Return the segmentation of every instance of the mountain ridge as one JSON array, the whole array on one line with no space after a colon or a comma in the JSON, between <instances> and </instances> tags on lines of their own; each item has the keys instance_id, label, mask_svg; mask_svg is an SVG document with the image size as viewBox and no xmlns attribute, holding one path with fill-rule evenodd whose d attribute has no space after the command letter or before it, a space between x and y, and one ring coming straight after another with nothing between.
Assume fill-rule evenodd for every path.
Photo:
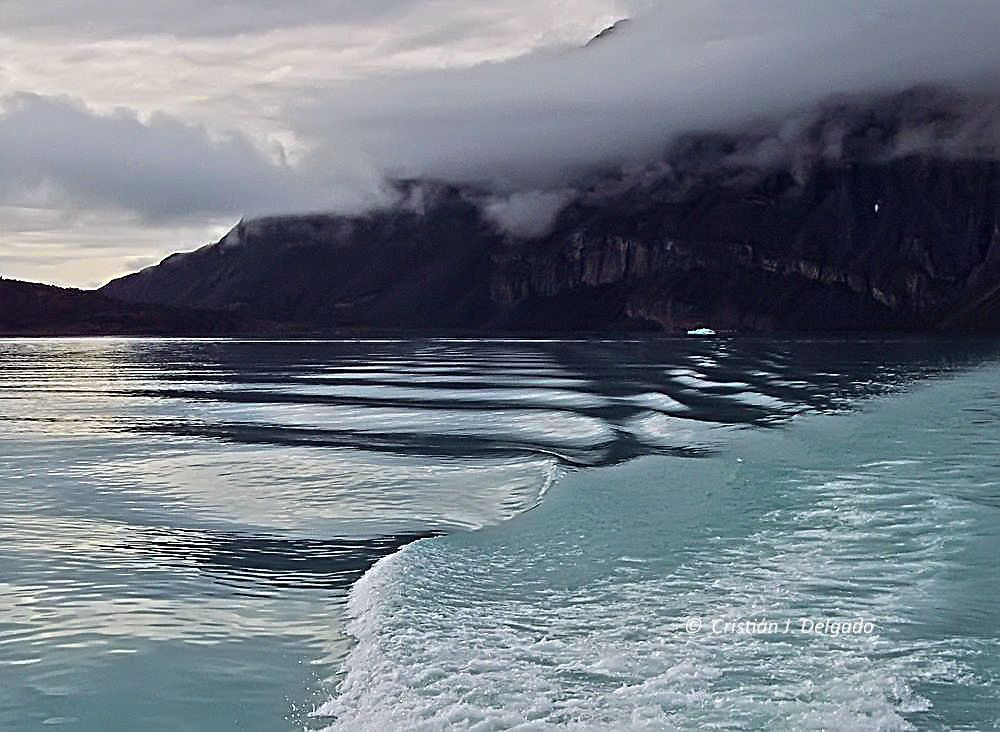
<instances>
[{"instance_id":1,"label":"mountain ridge","mask_svg":"<svg viewBox=\"0 0 1000 732\"><path fill-rule=\"evenodd\" d=\"M109 283L100 291L129 302L199 307L324 328L432 329L453 328L485 332L611 330L681 331L704 325L737 332L967 329L1000 331L1000 167L991 142L996 109L949 90L919 88L877 98L838 98L783 123L734 133L693 133L674 140L662 158L640 167L596 175L574 183L574 192L538 237L517 236L503 229L489 211L496 194L466 186L421 180L401 183L398 205L359 216L321 214L242 221L220 241Z\"/></svg>"}]
</instances>

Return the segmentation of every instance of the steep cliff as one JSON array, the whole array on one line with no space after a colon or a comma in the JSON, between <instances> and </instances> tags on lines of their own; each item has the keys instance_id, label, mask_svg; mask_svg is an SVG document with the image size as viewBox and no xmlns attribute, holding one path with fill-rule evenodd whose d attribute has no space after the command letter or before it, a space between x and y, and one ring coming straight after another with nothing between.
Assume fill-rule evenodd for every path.
<instances>
[{"instance_id":1,"label":"steep cliff","mask_svg":"<svg viewBox=\"0 0 1000 732\"><path fill-rule=\"evenodd\" d=\"M766 129L734 135L694 135L675 142L663 158L641 169L593 177L579 187L544 237L525 239L502 233L483 212L484 192L410 183L424 194L421 207L403 205L363 217L307 216L244 221L219 242L108 284L103 292L129 301L213 308L321 326L494 330L684 329L699 325L744 332L858 330L1000 329L1000 167L991 151L971 147L969 116L958 99L917 90L877 101L834 103L797 121L794 134Z\"/></svg>"},{"instance_id":2,"label":"steep cliff","mask_svg":"<svg viewBox=\"0 0 1000 732\"><path fill-rule=\"evenodd\" d=\"M497 256L491 279L493 299L504 306L511 321L546 327L553 302L568 313L576 312L598 293L605 303L618 305L617 316L673 330L702 323L741 331L889 329L922 330L949 327L1000 329L1000 167L996 163L908 158L884 163L822 165L802 185L783 172L768 176L748 188L707 184L675 201L650 191L631 192L618 198L614 206L580 203L565 211L552 235L530 247L509 245Z\"/></svg>"}]
</instances>

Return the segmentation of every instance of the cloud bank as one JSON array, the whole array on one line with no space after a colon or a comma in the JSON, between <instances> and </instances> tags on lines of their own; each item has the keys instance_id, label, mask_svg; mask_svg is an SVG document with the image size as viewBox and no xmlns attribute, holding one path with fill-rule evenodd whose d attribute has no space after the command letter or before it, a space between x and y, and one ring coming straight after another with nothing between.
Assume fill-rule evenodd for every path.
<instances>
[{"instance_id":1,"label":"cloud bank","mask_svg":"<svg viewBox=\"0 0 1000 732\"><path fill-rule=\"evenodd\" d=\"M328 202L306 179L286 165L269 157L236 133L214 139L204 127L186 124L162 114L143 122L127 109L103 116L70 99L23 94L2 99L0 117L0 196L6 203L47 204L97 208L118 208L137 213L151 221L195 217L206 212L235 214L324 205Z\"/></svg>"},{"instance_id":2,"label":"cloud bank","mask_svg":"<svg viewBox=\"0 0 1000 732\"><path fill-rule=\"evenodd\" d=\"M326 24L357 25L390 20L417 10L420 4L414 0L298 0L291 2L285 0L219 0L209 3L199 0L104 0L92 2L77 0L4 0L2 7L6 26L23 31L102 38L141 35L162 35L228 37L262 31ZM442 5L441 0L431 0L431 4Z\"/></svg>"},{"instance_id":3,"label":"cloud bank","mask_svg":"<svg viewBox=\"0 0 1000 732\"><path fill-rule=\"evenodd\" d=\"M375 166L391 174L487 184L502 191L558 188L587 171L655 157L673 136L687 131L728 129L767 117L789 115L834 93L885 92L916 84L939 83L979 89L1000 78L1000 48L995 31L1000 25L1000 5L992 0L966 0L949 4L931 0L872 0L866 2L775 0L753 3L730 0L680 0L649 10L604 40L580 50L537 53L505 63L352 82L317 90L289 108L301 134L332 161L348 149L364 151Z\"/></svg>"}]
</instances>

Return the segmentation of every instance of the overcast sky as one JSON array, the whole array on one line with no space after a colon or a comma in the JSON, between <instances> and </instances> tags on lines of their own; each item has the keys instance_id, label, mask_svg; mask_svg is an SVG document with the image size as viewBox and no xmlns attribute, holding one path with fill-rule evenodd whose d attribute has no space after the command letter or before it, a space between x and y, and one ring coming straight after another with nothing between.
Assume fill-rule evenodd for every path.
<instances>
[{"instance_id":1,"label":"overcast sky","mask_svg":"<svg viewBox=\"0 0 1000 732\"><path fill-rule=\"evenodd\" d=\"M243 215L320 210L357 211L389 201L384 177L424 175L485 184L497 194L486 208L499 219L557 203L574 175L598 165L617 165L652 155L676 132L729 126L808 105L833 92L887 90L925 81L983 85L1000 79L1000 3L993 0L562 0L222 0L0 0L0 275L88 287L217 238ZM624 16L635 19L606 42L580 48L592 35Z\"/></svg>"}]
</instances>

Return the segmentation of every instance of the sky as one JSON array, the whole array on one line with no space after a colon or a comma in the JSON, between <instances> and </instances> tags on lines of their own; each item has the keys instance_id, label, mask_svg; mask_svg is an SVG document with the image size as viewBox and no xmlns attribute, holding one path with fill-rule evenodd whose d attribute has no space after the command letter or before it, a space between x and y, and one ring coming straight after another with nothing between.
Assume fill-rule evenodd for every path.
<instances>
[{"instance_id":1,"label":"sky","mask_svg":"<svg viewBox=\"0 0 1000 732\"><path fill-rule=\"evenodd\" d=\"M218 238L243 216L319 211L354 213L395 202L389 178L424 176L477 185L490 192L483 211L512 232L529 236L566 199L575 179L596 168L633 164L656 155L673 135L690 130L729 128L768 116L790 114L835 92L891 91L924 81L984 88L1000 80L1000 4L995 0L586 0L266 0L0 0L0 275L87 288ZM595 34L625 16L633 20L602 42L583 47Z\"/></svg>"}]
</instances>

